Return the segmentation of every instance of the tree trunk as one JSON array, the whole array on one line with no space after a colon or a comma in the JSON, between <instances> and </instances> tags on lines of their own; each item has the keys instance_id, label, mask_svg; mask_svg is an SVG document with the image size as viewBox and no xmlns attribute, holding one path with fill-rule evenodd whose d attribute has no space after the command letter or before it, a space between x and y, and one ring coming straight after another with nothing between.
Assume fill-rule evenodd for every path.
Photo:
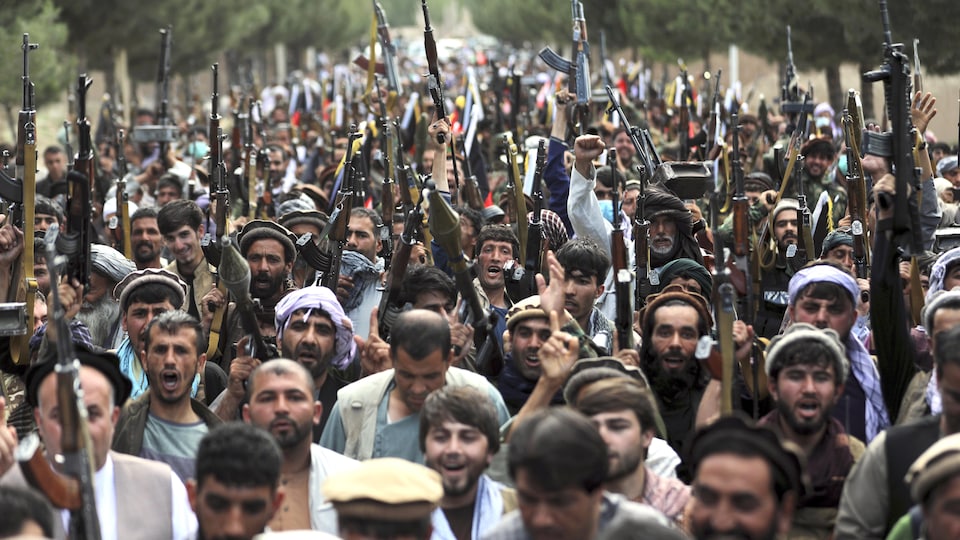
<instances>
[{"instance_id":1,"label":"tree trunk","mask_svg":"<svg viewBox=\"0 0 960 540\"><path fill-rule=\"evenodd\" d=\"M874 83L864 81L861 77L861 88L860 92L863 111L864 116L864 120L874 120L880 123L880 119L884 113L882 107L877 108L874 97ZM859 71L861 74L875 69L875 66L866 64L859 64Z\"/></svg>"},{"instance_id":2,"label":"tree trunk","mask_svg":"<svg viewBox=\"0 0 960 540\"><path fill-rule=\"evenodd\" d=\"M836 112L842 111L843 107L845 93L842 84L838 65L834 65L825 69L826 80L827 82L828 102Z\"/></svg>"}]
</instances>

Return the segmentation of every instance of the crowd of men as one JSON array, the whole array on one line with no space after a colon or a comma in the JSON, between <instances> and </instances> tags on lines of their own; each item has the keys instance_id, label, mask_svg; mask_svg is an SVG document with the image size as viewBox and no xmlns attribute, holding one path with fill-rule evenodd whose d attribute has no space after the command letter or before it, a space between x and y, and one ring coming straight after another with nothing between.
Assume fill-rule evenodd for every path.
<instances>
[{"instance_id":1,"label":"crowd of men","mask_svg":"<svg viewBox=\"0 0 960 540\"><path fill-rule=\"evenodd\" d=\"M14 302L18 267L31 263L38 283L26 363L11 337L0 337L0 536L73 537L83 514L57 489L78 476L60 457L77 424L64 412L62 331L74 345L89 437L97 520L102 538L244 539L286 531L314 531L317 538L519 539L664 538L957 538L960 528L960 290L960 248L944 249L957 222L960 178L956 149L921 135L914 140L918 178L914 218L925 252L901 251L897 191L907 187L884 156L849 154L830 104L784 113L744 114L722 129L650 91L641 101L625 80L621 101L638 130L627 131L597 109L585 116L565 87L523 107L512 129L522 150L520 178L501 159L500 119L517 116L508 93L485 87L474 110L450 100L460 118L441 118L430 98L384 92L388 118L414 110L413 128L387 136L374 107L356 107L357 143L317 94L309 114L281 85L263 91L265 108L249 147L262 148L260 190L231 192L226 230L217 230L218 185L211 183L206 134L182 124L183 140L164 143L98 140L89 285L48 277L62 262L45 251L45 235L67 227L67 173L74 158L56 144L42 150L32 239L6 219L0 230L0 280ZM654 147L660 162L705 162L731 193L741 166L752 246L746 264L724 254L741 227L709 192L692 201L644 169ZM920 135L936 112L933 96L915 94L909 112ZM868 186L863 216L851 215L853 159ZM239 253L250 286L239 294L229 288L231 248ZM796 256L815 205L821 233L803 261ZM783 180L783 153L794 133L798 170ZM442 216L459 216L457 243L441 239ZM725 326L722 301L733 284L737 320ZM472 130L458 122L477 109L488 113ZM241 187L250 170L242 163L227 183ZM545 140L544 167L534 172L534 149ZM412 162L410 183L388 165ZM648 234L647 253L635 253L636 234ZM139 126L157 122L153 111L138 111ZM475 182L481 203L466 200L468 182ZM543 250L530 258L528 230ZM118 152L130 170L119 185ZM733 344L723 361L716 342ZM42 451L23 451L39 435ZM634 144L644 132L656 146ZM614 268L621 250L628 268ZM33 262L21 260L33 242ZM871 269L862 273L864 247ZM116 217L127 204L129 221Z\"/></svg>"}]
</instances>

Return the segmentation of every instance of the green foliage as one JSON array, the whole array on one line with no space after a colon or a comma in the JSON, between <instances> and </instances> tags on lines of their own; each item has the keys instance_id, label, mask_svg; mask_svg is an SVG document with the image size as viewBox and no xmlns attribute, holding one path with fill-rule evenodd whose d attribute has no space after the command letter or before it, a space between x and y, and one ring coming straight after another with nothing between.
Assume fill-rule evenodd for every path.
<instances>
[{"instance_id":1,"label":"green foliage","mask_svg":"<svg viewBox=\"0 0 960 540\"><path fill-rule=\"evenodd\" d=\"M40 2L19 4L10 11L6 11L4 17L0 22L0 49L7 60L7 76L0 79L0 104L18 110L22 103L21 54L22 33L30 33L30 43L39 43L40 47L30 52L30 75L36 89L35 97L37 106L62 98L64 90L74 72L73 58L64 52L67 39L67 27L57 21L58 12L50 0Z\"/></svg>"}]
</instances>

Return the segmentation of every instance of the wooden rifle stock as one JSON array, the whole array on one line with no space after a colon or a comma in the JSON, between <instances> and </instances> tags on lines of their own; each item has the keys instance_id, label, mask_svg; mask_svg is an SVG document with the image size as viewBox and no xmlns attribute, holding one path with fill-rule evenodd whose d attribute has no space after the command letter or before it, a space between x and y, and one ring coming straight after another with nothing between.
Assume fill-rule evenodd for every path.
<instances>
[{"instance_id":1,"label":"wooden rifle stock","mask_svg":"<svg viewBox=\"0 0 960 540\"><path fill-rule=\"evenodd\" d=\"M851 234L853 238L853 254L855 270L858 278L868 279L870 274L869 243L865 226L866 206L866 183L863 177L859 148L853 135L856 125L850 113L848 108L844 108L842 117L845 140L847 148L847 173L846 177L848 197L848 209L851 220ZM855 91L850 89L850 98L854 97Z\"/></svg>"},{"instance_id":2,"label":"wooden rifle stock","mask_svg":"<svg viewBox=\"0 0 960 540\"><path fill-rule=\"evenodd\" d=\"M634 348L632 325L633 321L633 312L631 284L633 278L627 265L627 253L622 226L622 217L620 209L620 188L619 183L615 181L613 196L614 217L610 240L611 260L614 276L615 296L616 300L615 321L615 327L617 331L617 349L625 350ZM612 148L608 151L608 163L616 163L616 150ZM597 276L598 280L603 278Z\"/></svg>"},{"instance_id":3,"label":"wooden rifle stock","mask_svg":"<svg viewBox=\"0 0 960 540\"><path fill-rule=\"evenodd\" d=\"M526 202L523 191L523 178L519 170L518 157L519 149L513 138L512 133L506 132L503 138L503 145L509 162L508 171L508 181L506 187L506 193L508 198L511 223L515 223L517 228L517 236L519 241L520 253L527 253L528 226Z\"/></svg>"},{"instance_id":4,"label":"wooden rifle stock","mask_svg":"<svg viewBox=\"0 0 960 540\"><path fill-rule=\"evenodd\" d=\"M460 204L471 208L478 211L483 211L484 205L476 177L473 172L470 156L466 150L465 140L461 138L460 147L464 149L464 164L466 176L459 192L460 196Z\"/></svg>"}]
</instances>

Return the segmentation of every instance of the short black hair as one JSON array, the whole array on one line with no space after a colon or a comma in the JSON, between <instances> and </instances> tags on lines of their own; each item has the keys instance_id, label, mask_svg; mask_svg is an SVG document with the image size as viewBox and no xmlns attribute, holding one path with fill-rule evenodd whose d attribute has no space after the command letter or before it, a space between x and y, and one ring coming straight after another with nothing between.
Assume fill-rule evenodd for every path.
<instances>
[{"instance_id":1,"label":"short black hair","mask_svg":"<svg viewBox=\"0 0 960 540\"><path fill-rule=\"evenodd\" d=\"M408 303L415 304L418 295L428 292L437 292L447 297L450 304L455 304L457 299L457 291L455 283L448 275L437 267L417 264L409 268L402 280L400 298L402 303Z\"/></svg>"},{"instance_id":2,"label":"short black hair","mask_svg":"<svg viewBox=\"0 0 960 540\"><path fill-rule=\"evenodd\" d=\"M174 334L184 327L194 330L195 338L196 353L198 356L206 352L207 344L207 340L200 322L191 315L178 309L165 312L155 317L149 322L144 330L144 349L149 351L150 345L150 337L153 328L158 327L162 331L168 334Z\"/></svg>"},{"instance_id":3,"label":"short black hair","mask_svg":"<svg viewBox=\"0 0 960 540\"><path fill-rule=\"evenodd\" d=\"M54 514L52 506L40 493L30 488L12 485L1 485L0 490L0 506L3 510L0 514L0 538L10 538L19 537L23 530L24 526L31 522L36 523L42 531L44 537L53 538L54 534Z\"/></svg>"},{"instance_id":4,"label":"short black hair","mask_svg":"<svg viewBox=\"0 0 960 540\"><path fill-rule=\"evenodd\" d=\"M611 265L611 260L604 250L594 241L583 238L575 238L565 243L556 253L558 261L568 276L571 271L577 270L587 277L596 277L597 285L603 285Z\"/></svg>"},{"instance_id":5,"label":"short black hair","mask_svg":"<svg viewBox=\"0 0 960 540\"><path fill-rule=\"evenodd\" d=\"M195 202L191 200L178 199L170 202L160 209L157 216L158 226L162 235L171 234L185 225L189 226L193 230L199 230L203 221L203 212Z\"/></svg>"},{"instance_id":6,"label":"short black hair","mask_svg":"<svg viewBox=\"0 0 960 540\"><path fill-rule=\"evenodd\" d=\"M37 193L35 200L35 214L53 215L57 218L58 222L62 224L64 217L64 212L59 203L52 199Z\"/></svg>"},{"instance_id":7,"label":"short black hair","mask_svg":"<svg viewBox=\"0 0 960 540\"><path fill-rule=\"evenodd\" d=\"M519 242L516 235L509 225L497 224L490 224L483 227L478 234L475 246L475 256L479 255L485 242L490 241L511 243L513 250L513 258L519 257Z\"/></svg>"},{"instance_id":8,"label":"short black hair","mask_svg":"<svg viewBox=\"0 0 960 540\"><path fill-rule=\"evenodd\" d=\"M557 491L571 487L580 488L590 494L601 488L608 471L608 449L596 428L586 416L568 407L551 407L534 413L512 431L508 455L508 467L511 478L516 480L518 472L521 468L538 488L550 491Z\"/></svg>"},{"instance_id":9,"label":"short black hair","mask_svg":"<svg viewBox=\"0 0 960 540\"><path fill-rule=\"evenodd\" d=\"M156 208L144 206L145 207L139 207L130 217L130 221L131 225L138 219L150 218L157 219L158 217L158 212Z\"/></svg>"},{"instance_id":10,"label":"short black hair","mask_svg":"<svg viewBox=\"0 0 960 540\"><path fill-rule=\"evenodd\" d=\"M165 187L172 187L176 190L178 194L182 193L183 186L182 182L178 176L172 173L165 173L159 178L157 186L157 191Z\"/></svg>"},{"instance_id":11,"label":"short black hair","mask_svg":"<svg viewBox=\"0 0 960 540\"><path fill-rule=\"evenodd\" d=\"M278 486L282 461L281 451L273 436L266 431L241 422L229 422L212 428L202 439L198 448L196 460L196 482L199 489L211 477L221 484L242 487L268 487L275 491Z\"/></svg>"},{"instance_id":12,"label":"short black hair","mask_svg":"<svg viewBox=\"0 0 960 540\"><path fill-rule=\"evenodd\" d=\"M445 360L451 348L451 340L449 323L441 316L433 311L423 310L411 310L400 314L391 329L390 356L395 360L400 349L416 360L422 360L438 349L442 351Z\"/></svg>"},{"instance_id":13,"label":"short black hair","mask_svg":"<svg viewBox=\"0 0 960 540\"><path fill-rule=\"evenodd\" d=\"M490 397L479 390L468 386L445 386L428 395L421 411L419 429L419 442L421 451L426 452L425 443L430 427L438 426L445 421L453 421L475 428L483 434L487 440L489 451L494 454L498 452L500 445L499 422L496 410Z\"/></svg>"}]
</instances>

